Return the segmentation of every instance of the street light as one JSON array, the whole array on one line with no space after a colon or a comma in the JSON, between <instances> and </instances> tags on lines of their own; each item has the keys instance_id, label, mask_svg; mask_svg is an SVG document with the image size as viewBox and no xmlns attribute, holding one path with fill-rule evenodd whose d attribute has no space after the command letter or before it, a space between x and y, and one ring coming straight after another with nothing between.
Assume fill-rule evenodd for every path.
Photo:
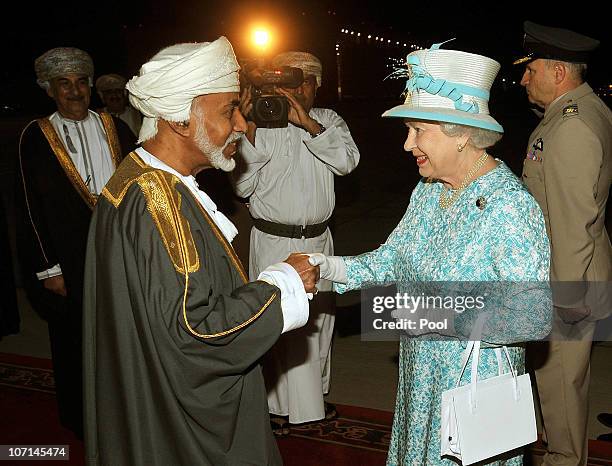
<instances>
[{"instance_id":1,"label":"street light","mask_svg":"<svg viewBox=\"0 0 612 466\"><path fill-rule=\"evenodd\" d=\"M263 67L265 63L265 53L271 42L271 36L270 32L265 27L258 26L253 29L252 34L252 43L256 51L256 67Z\"/></svg>"},{"instance_id":2,"label":"street light","mask_svg":"<svg viewBox=\"0 0 612 466\"><path fill-rule=\"evenodd\" d=\"M270 35L268 31L263 29L256 29L253 34L253 39L255 46L262 50L266 48L269 44L270 40Z\"/></svg>"}]
</instances>

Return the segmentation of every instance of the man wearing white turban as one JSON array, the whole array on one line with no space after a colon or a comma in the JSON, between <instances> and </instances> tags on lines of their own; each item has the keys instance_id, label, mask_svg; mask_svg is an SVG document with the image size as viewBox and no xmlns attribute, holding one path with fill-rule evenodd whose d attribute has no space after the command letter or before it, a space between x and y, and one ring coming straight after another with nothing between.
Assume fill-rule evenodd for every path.
<instances>
[{"instance_id":1,"label":"man wearing white turban","mask_svg":"<svg viewBox=\"0 0 612 466\"><path fill-rule=\"evenodd\" d=\"M232 170L238 139L248 127L238 108L238 65L230 42L224 36L213 42L180 44L160 50L127 84L132 104L146 116L139 136L143 145L127 156L105 188L93 216L89 235L84 298L86 448L87 464L121 466L276 465L283 464L269 424L265 390L259 360L282 333L304 325L308 317L307 291L313 291L319 270L310 266L305 255L294 255L263 270L256 281L250 282L231 244L237 230L196 182L193 175L210 167Z\"/></svg>"},{"instance_id":2,"label":"man wearing white turban","mask_svg":"<svg viewBox=\"0 0 612 466\"><path fill-rule=\"evenodd\" d=\"M272 67L290 66L303 69L304 83L295 89L278 88L278 92L287 98L290 106L288 127L282 128L257 128L254 122L249 122L249 130L240 147L240 168L235 171L235 191L241 198L249 197L254 226L251 231L249 271L251 278L257 277L262 270L288 254L299 251L322 252L333 251L333 243L328 224L335 205L334 176L348 175L357 165L361 156L344 120L331 109L313 108L315 96L322 79L322 66L318 58L310 53L293 51L280 54L272 60ZM324 395L329 391L332 337L335 317L335 304L330 281L322 280L317 286L320 292L312 302L309 325L287 337L282 337L264 361L264 374L268 391L268 402L275 434L282 435L289 433L288 423L301 423L333 418L336 414L333 406L324 402ZM248 114L252 106L249 88L242 95L243 114Z\"/></svg>"},{"instance_id":3,"label":"man wearing white turban","mask_svg":"<svg viewBox=\"0 0 612 466\"><path fill-rule=\"evenodd\" d=\"M60 423L82 437L82 364L81 335L83 273L87 236L92 210L100 193L124 154L135 146L135 137L124 123L110 115L89 110L92 80L94 69L92 59L85 51L70 47L59 47L48 51L36 59L34 64L39 86L55 101L57 111L48 117L31 121L22 132L19 146L20 180L17 184L16 206L17 246L26 292L32 305L48 322Z\"/></svg>"}]
</instances>

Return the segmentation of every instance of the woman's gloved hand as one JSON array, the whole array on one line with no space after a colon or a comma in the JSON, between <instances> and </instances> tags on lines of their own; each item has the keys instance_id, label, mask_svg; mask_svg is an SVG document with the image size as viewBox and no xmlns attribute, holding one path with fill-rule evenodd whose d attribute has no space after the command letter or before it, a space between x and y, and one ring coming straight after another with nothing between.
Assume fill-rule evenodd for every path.
<instances>
[{"instance_id":1,"label":"woman's gloved hand","mask_svg":"<svg viewBox=\"0 0 612 466\"><path fill-rule=\"evenodd\" d=\"M343 260L340 256L327 256L321 253L309 253L309 262L311 265L320 267L320 278L343 284L347 283L348 280L346 270L346 266Z\"/></svg>"}]
</instances>

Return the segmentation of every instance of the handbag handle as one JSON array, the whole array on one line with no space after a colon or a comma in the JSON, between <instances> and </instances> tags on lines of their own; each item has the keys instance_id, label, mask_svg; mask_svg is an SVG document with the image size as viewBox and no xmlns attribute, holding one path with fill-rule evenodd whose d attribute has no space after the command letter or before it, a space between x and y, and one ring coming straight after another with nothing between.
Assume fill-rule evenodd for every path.
<instances>
[{"instance_id":1,"label":"handbag handle","mask_svg":"<svg viewBox=\"0 0 612 466\"><path fill-rule=\"evenodd\" d=\"M462 368L456 383L456 387L458 387L465 371L470 355L474 348L475 343L480 339L484 325L485 317L482 313L477 319L475 323L474 327L470 335L466 348L462 354L461 363Z\"/></svg>"},{"instance_id":2,"label":"handbag handle","mask_svg":"<svg viewBox=\"0 0 612 466\"><path fill-rule=\"evenodd\" d=\"M479 316L471 333L466 348L462 354L461 364L462 368L458 379L456 385L458 387L461 379L466 368L469 357L474 347L475 342L479 343L486 317L485 315ZM503 345L501 348L499 347L494 348L498 364L498 375L503 375L503 365L501 351L503 349L509 365L511 373L515 374L517 373L514 368L509 354L507 346Z\"/></svg>"},{"instance_id":3,"label":"handbag handle","mask_svg":"<svg viewBox=\"0 0 612 466\"><path fill-rule=\"evenodd\" d=\"M469 404L470 402L470 410L473 414L477 407L477 398L476 393L478 377L478 367L480 356L481 343L479 338L481 337L485 319L485 314L478 317L466 348L463 353L461 361L462 367L460 374L456 383L457 388L466 369L470 354L473 354L471 368ZM518 381L517 372L514 368L509 354L507 346L503 345L502 348L494 348L498 365L498 375L503 375L503 365L501 352L503 347L504 352L506 356L513 379L514 398L517 402L520 397L518 386Z\"/></svg>"}]
</instances>

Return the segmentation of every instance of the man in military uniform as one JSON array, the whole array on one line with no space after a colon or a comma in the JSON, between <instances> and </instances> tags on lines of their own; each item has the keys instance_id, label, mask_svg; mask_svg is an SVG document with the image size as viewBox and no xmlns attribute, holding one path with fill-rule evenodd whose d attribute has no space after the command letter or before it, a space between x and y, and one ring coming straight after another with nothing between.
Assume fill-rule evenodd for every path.
<instances>
[{"instance_id":1,"label":"man in military uniform","mask_svg":"<svg viewBox=\"0 0 612 466\"><path fill-rule=\"evenodd\" d=\"M609 294L605 288L612 278L612 249L605 225L605 212L612 176L612 113L584 80L589 53L597 47L599 41L568 30L542 26L528 21L524 23L526 56L514 63L527 63L521 83L526 89L529 101L545 109L542 121L531 134L524 163L523 180L542 208L551 245L551 277L556 315L555 329L549 342L532 346L533 355L540 360L535 370L548 448L543 465L587 465L587 447L588 393L590 372L590 354L595 322L610 313Z\"/></svg>"}]
</instances>

